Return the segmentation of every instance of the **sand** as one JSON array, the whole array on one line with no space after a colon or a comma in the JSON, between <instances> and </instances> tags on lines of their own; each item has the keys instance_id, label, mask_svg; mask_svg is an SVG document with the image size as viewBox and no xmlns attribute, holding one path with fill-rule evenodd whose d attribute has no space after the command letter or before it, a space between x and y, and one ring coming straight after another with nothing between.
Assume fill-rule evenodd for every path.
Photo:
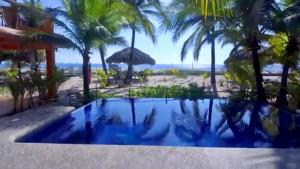
<instances>
[{"instance_id":1,"label":"sand","mask_svg":"<svg viewBox=\"0 0 300 169\"><path fill-rule=\"evenodd\" d=\"M143 83L135 83L129 86L120 88L119 86L111 86L105 89L99 90L102 92L109 93L113 93L115 96L124 97L128 96L128 89L134 89L138 88L142 86L156 86L160 85L165 86L180 85L186 87L191 83L197 83L198 87L203 85L203 78L199 76L188 76L185 78L170 76L157 75L155 76L150 76L147 82ZM70 78L60 86L58 93L61 101L66 104L69 102L67 97L68 93L76 91L83 91L83 81L80 76L76 76ZM230 84L231 83L226 83L224 76L220 75L216 75L217 87L219 97L225 97L229 96L228 88L235 89L234 85ZM11 113L13 110L13 100L11 96L0 96L0 117L5 114ZM204 80L204 83L207 88L206 90L210 90L210 78ZM94 77L90 86L91 89L96 88L97 82ZM264 79L280 80L280 77L269 77ZM221 86L221 81L225 82L223 86Z\"/></svg>"},{"instance_id":2,"label":"sand","mask_svg":"<svg viewBox=\"0 0 300 169\"><path fill-rule=\"evenodd\" d=\"M138 88L142 86L160 86L158 85L165 86L179 85L181 86L188 87L190 83L196 83L199 87L203 86L203 80L207 91L208 90L210 90L210 78L204 80L202 77L198 76L188 76L184 78L183 78L172 76L154 75L156 76L151 76L149 77L147 82L143 83L136 83L132 84L129 86L121 88L118 86L111 86L104 90L102 88L101 92L109 92L114 94L118 96L126 96L128 93L128 89L131 88L131 89ZM60 93L61 93L65 94L67 90L71 90L82 91L83 89L83 81L81 77L77 76L76 77L72 77L69 79L64 83L63 83L59 89ZM228 89L238 89L233 84L226 82L226 81L223 75L216 75L217 88L218 94L221 97L226 97L231 93L228 93ZM90 84L90 88L96 88L97 84L97 80L93 77L92 84ZM275 80L280 80L280 78L275 76L272 76L268 77L264 77L265 81L266 79ZM221 81L224 81L223 86L221 85Z\"/></svg>"}]
</instances>

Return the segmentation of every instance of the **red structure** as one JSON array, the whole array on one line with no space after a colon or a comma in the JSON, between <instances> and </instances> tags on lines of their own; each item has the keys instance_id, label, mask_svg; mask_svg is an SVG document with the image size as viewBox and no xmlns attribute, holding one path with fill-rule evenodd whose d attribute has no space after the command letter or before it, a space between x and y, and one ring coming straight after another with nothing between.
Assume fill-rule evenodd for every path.
<instances>
[{"instance_id":1,"label":"red structure","mask_svg":"<svg viewBox=\"0 0 300 169\"><path fill-rule=\"evenodd\" d=\"M55 50L58 46L54 44L48 43L41 40L30 39L27 35L33 32L37 32L37 31L42 33L54 35L59 38L63 38L63 37L54 33L54 27L53 23L50 19L45 17L44 21L41 27L35 28L26 27L23 22L18 15L18 7L13 3L17 0L13 0L10 7L4 6L0 7L0 50L46 50L46 69L47 77L51 79L54 75L55 57ZM55 86L50 86L48 90L48 97L51 98L55 97Z\"/></svg>"}]
</instances>

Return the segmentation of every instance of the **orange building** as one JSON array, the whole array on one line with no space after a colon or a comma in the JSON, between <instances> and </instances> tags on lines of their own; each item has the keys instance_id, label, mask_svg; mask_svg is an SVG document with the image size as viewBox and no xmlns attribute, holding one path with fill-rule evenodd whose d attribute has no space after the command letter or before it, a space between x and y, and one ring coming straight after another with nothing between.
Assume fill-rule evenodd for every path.
<instances>
[{"instance_id":1,"label":"orange building","mask_svg":"<svg viewBox=\"0 0 300 169\"><path fill-rule=\"evenodd\" d=\"M1 6L0 9L0 50L14 50L14 51L18 50L22 51L23 50L45 50L46 56L46 69L47 77L51 79L54 75L55 59L55 48L62 47L64 46L63 41L65 38L62 36L54 33L54 26L52 21L49 17L45 16L44 21L39 28L32 28L25 25L21 18L18 14L18 10L22 7L22 4L17 3L16 0L10 0L9 2L10 6ZM56 43L51 43L39 38L31 38L27 36L34 32L39 32L47 36L48 35L60 42L62 44ZM55 95L55 87L50 85L48 92L48 97L52 99Z\"/></svg>"}]
</instances>

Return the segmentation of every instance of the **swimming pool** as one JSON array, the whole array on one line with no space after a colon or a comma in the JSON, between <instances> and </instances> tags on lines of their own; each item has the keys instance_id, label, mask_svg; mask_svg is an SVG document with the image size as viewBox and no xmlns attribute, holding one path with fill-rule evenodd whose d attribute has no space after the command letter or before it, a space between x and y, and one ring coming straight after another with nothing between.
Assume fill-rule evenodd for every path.
<instances>
[{"instance_id":1,"label":"swimming pool","mask_svg":"<svg viewBox=\"0 0 300 169\"><path fill-rule=\"evenodd\" d=\"M218 99L196 100L160 99L159 98L147 99L119 99L106 99L95 101L81 108L76 110L66 117L42 129L28 135L16 141L19 142L42 143L90 144L119 145L143 145L166 146L218 147L245 147L256 148L260 147L285 148L295 148L300 147L300 117L286 112L279 112L278 109L268 105L256 105L249 101L231 100Z\"/></svg>"}]
</instances>

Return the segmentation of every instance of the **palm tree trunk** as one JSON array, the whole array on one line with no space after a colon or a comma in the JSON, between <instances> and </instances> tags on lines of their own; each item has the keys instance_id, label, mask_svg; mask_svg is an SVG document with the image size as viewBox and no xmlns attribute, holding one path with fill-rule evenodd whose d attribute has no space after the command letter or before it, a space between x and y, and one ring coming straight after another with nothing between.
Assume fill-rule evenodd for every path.
<instances>
[{"instance_id":1,"label":"palm tree trunk","mask_svg":"<svg viewBox=\"0 0 300 169\"><path fill-rule=\"evenodd\" d=\"M255 132L255 129L259 127L258 122L259 124L259 112L261 108L261 103L259 100L254 103L254 107L251 114L250 118L250 122L248 128L248 134L252 136L254 136Z\"/></svg>"},{"instance_id":2,"label":"palm tree trunk","mask_svg":"<svg viewBox=\"0 0 300 169\"><path fill-rule=\"evenodd\" d=\"M136 124L136 116L135 107L135 103L133 98L130 98L131 110L132 114L132 118L133 126L137 125Z\"/></svg>"},{"instance_id":3,"label":"palm tree trunk","mask_svg":"<svg viewBox=\"0 0 300 169\"><path fill-rule=\"evenodd\" d=\"M285 107L286 106L288 102L287 101L287 96L288 80L290 66L289 64L285 64L283 68L282 75L281 74L282 78L281 80L280 91L277 99L277 103L276 104L281 108Z\"/></svg>"},{"instance_id":4,"label":"palm tree trunk","mask_svg":"<svg viewBox=\"0 0 300 169\"><path fill-rule=\"evenodd\" d=\"M259 46L258 41L256 37L255 37L251 39L251 47L253 67L255 73L256 83L256 88L257 100L261 102L267 102L265 88L264 90L263 83L263 77L261 71L259 58L258 53Z\"/></svg>"},{"instance_id":5,"label":"palm tree trunk","mask_svg":"<svg viewBox=\"0 0 300 169\"><path fill-rule=\"evenodd\" d=\"M90 143L93 131L92 127L91 118L91 112L92 108L91 105L87 105L89 106L84 107L85 124L85 143Z\"/></svg>"},{"instance_id":6,"label":"palm tree trunk","mask_svg":"<svg viewBox=\"0 0 300 169\"><path fill-rule=\"evenodd\" d=\"M286 60L285 64L284 64L282 73L281 78L281 82L279 94L276 101L276 105L282 108L286 107L288 103L287 99L288 87L288 82L289 72L291 65L291 60L290 56L294 56L293 55L298 53L298 45L299 47L298 41L296 37L298 35L291 35L290 37L289 35L288 43L285 50L286 50L285 54Z\"/></svg>"},{"instance_id":7,"label":"palm tree trunk","mask_svg":"<svg viewBox=\"0 0 300 169\"><path fill-rule=\"evenodd\" d=\"M100 46L99 49L100 56L102 64L102 67L105 73L108 74L107 68L105 60L105 54L103 46Z\"/></svg>"},{"instance_id":8,"label":"palm tree trunk","mask_svg":"<svg viewBox=\"0 0 300 169\"><path fill-rule=\"evenodd\" d=\"M83 102L86 103L88 103L90 100L89 83L89 59L90 61L89 54L89 50L91 49L87 48L84 50L83 57L83 82L84 94L84 98Z\"/></svg>"},{"instance_id":9,"label":"palm tree trunk","mask_svg":"<svg viewBox=\"0 0 300 169\"><path fill-rule=\"evenodd\" d=\"M211 43L211 84L214 96L214 97L218 97L216 82L215 71L215 40L213 39ZM211 31L214 31L214 27L213 30Z\"/></svg>"},{"instance_id":10,"label":"palm tree trunk","mask_svg":"<svg viewBox=\"0 0 300 169\"><path fill-rule=\"evenodd\" d=\"M212 113L213 107L213 101L215 101L211 98L209 102L209 109L208 114L209 112L208 117L208 121L209 131L210 133L211 125L212 115L213 111Z\"/></svg>"},{"instance_id":11,"label":"palm tree trunk","mask_svg":"<svg viewBox=\"0 0 300 169\"><path fill-rule=\"evenodd\" d=\"M135 43L135 37L136 31L135 26L132 26L132 37L131 48L129 60L128 64L128 68L127 75L125 80L127 84L130 84L132 79L133 69L133 63L132 65L133 55Z\"/></svg>"},{"instance_id":12,"label":"palm tree trunk","mask_svg":"<svg viewBox=\"0 0 300 169\"><path fill-rule=\"evenodd\" d=\"M17 105L19 98L19 96L13 96L13 112L14 114L17 113Z\"/></svg>"}]
</instances>

